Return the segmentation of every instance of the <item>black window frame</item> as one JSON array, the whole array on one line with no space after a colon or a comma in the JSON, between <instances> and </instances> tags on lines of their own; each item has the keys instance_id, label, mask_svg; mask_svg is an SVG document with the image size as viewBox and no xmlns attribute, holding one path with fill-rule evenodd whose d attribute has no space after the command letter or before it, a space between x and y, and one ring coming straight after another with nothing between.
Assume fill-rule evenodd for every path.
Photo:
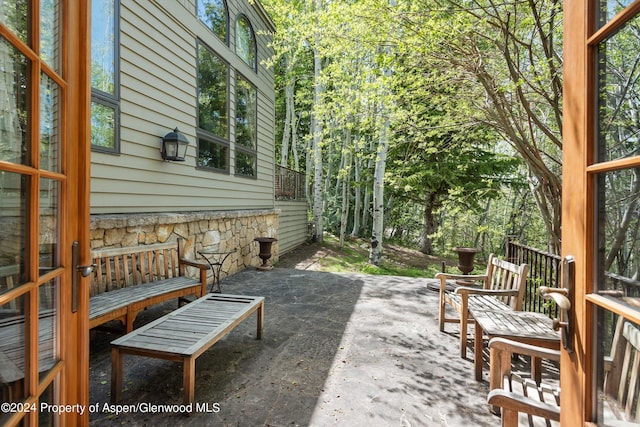
<instances>
[{"instance_id":1,"label":"black window frame","mask_svg":"<svg viewBox=\"0 0 640 427\"><path fill-rule=\"evenodd\" d=\"M258 171L258 157L257 153L258 145L258 93L257 86L253 84L250 80L240 73L236 71L235 75L234 112L234 140L235 162L235 176L249 178L257 179ZM253 141L253 147L246 146L237 142L238 118L238 82L240 79L244 80L253 90L255 93L255 104L254 108L255 120L255 140ZM253 174L242 173L238 172L238 154L245 155L254 159Z\"/></svg>"},{"instance_id":2,"label":"black window frame","mask_svg":"<svg viewBox=\"0 0 640 427\"><path fill-rule=\"evenodd\" d=\"M240 13L236 16L234 32L235 40L235 54L241 59L243 63L247 64L253 71L257 73L258 52L258 48L256 34L250 19L243 13ZM240 20L244 20L247 24L250 31L250 38L252 42L253 46L253 63L250 63L241 56L238 51L238 24Z\"/></svg>"},{"instance_id":3,"label":"black window frame","mask_svg":"<svg viewBox=\"0 0 640 427\"><path fill-rule=\"evenodd\" d=\"M219 59L226 67L226 135L220 136L206 129L200 128L200 107L199 96L201 84L200 83L199 73L196 74L196 98L197 102L196 109L197 118L196 135L197 139L196 144L196 169L229 174L230 172L230 155L231 151L230 136L231 121L230 116L231 100L230 85L231 66L226 60L205 42L200 39L196 39L196 69L199 69L200 57L200 47L204 48L212 55ZM214 144L227 152L224 161L224 167L215 167L201 164L200 156L203 144Z\"/></svg>"},{"instance_id":4,"label":"black window frame","mask_svg":"<svg viewBox=\"0 0 640 427\"><path fill-rule=\"evenodd\" d=\"M226 0L216 0L221 2L224 9L225 15L225 31L224 38L221 38L205 21L201 19L199 11L201 4L209 3L210 1L201 0L197 0L195 6L195 13L199 20L201 22L208 28L210 32L216 36L219 40L223 41L225 45L229 46L230 35L229 37L230 29L230 19L229 8Z\"/></svg>"},{"instance_id":5,"label":"black window frame","mask_svg":"<svg viewBox=\"0 0 640 427\"><path fill-rule=\"evenodd\" d=\"M93 87L91 89L91 103L106 107L114 110L114 136L113 134L114 141L113 148L91 144L91 151L117 155L121 154L120 127L120 0L113 0L114 14L113 20L114 24L113 32L114 32L113 50L114 60L113 80L114 88L114 93L112 94Z\"/></svg>"}]
</instances>

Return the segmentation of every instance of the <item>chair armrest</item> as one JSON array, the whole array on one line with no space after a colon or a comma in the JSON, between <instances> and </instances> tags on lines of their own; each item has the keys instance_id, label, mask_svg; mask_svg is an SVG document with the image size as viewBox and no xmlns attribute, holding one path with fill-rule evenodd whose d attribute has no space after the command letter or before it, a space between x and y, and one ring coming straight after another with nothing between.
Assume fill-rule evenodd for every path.
<instances>
[{"instance_id":1,"label":"chair armrest","mask_svg":"<svg viewBox=\"0 0 640 427\"><path fill-rule=\"evenodd\" d=\"M435 278L438 278L446 280L486 280L488 276L486 275L470 275L452 274L439 272L435 276Z\"/></svg>"},{"instance_id":2,"label":"chair armrest","mask_svg":"<svg viewBox=\"0 0 640 427\"><path fill-rule=\"evenodd\" d=\"M209 270L210 266L207 264L203 262L201 262L190 260L184 258L180 258L179 260L179 264L182 264L198 268L201 270Z\"/></svg>"},{"instance_id":3,"label":"chair armrest","mask_svg":"<svg viewBox=\"0 0 640 427\"><path fill-rule=\"evenodd\" d=\"M560 361L560 350L549 349L522 343L504 338L494 338L489 341L489 348L501 351L507 351L513 353L547 359L554 361Z\"/></svg>"},{"instance_id":4,"label":"chair armrest","mask_svg":"<svg viewBox=\"0 0 640 427\"><path fill-rule=\"evenodd\" d=\"M502 290L480 289L469 287L462 286L455 289L455 293L461 294L474 295L472 294L481 295L496 295L503 296L507 295L518 296L520 291L516 290Z\"/></svg>"},{"instance_id":5,"label":"chair armrest","mask_svg":"<svg viewBox=\"0 0 640 427\"><path fill-rule=\"evenodd\" d=\"M518 394L501 389L493 389L488 395L487 402L491 405L502 407L515 411L534 415L556 421L559 421L560 414L560 410L559 406L543 402Z\"/></svg>"},{"instance_id":6,"label":"chair armrest","mask_svg":"<svg viewBox=\"0 0 640 427\"><path fill-rule=\"evenodd\" d=\"M471 281L484 282L477 285L482 286L486 285L487 275L465 275L442 273L436 273L435 278L440 280L440 292L442 293L448 290L447 287L447 281L460 280ZM473 289L478 289L476 288L470 288Z\"/></svg>"}]
</instances>

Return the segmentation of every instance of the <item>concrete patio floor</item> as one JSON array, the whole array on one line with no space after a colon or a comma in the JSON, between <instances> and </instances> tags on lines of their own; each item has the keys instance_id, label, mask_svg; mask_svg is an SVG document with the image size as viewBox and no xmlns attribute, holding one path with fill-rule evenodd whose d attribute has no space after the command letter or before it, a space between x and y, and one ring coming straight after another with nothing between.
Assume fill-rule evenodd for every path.
<instances>
[{"instance_id":1,"label":"concrete patio floor","mask_svg":"<svg viewBox=\"0 0 640 427\"><path fill-rule=\"evenodd\" d=\"M486 405L488 368L483 382L474 381L471 350L468 359L458 357L458 328L454 324L447 327L451 334L438 331L438 293L427 288L427 279L330 273L304 270L276 268L268 273L249 269L222 280L222 292L230 294L260 295L265 297L265 326L262 340L255 340L255 316L251 316L226 337L197 359L195 397L201 408L189 417L149 405L180 405L182 401L182 367L179 363L125 355L123 405L134 412L117 414L104 411L110 395L110 343L118 334L101 331L93 331L90 356L90 402L97 410L90 414L91 425L164 426L496 426L500 418L490 414ZM176 308L176 303L172 302L147 310L136 320L136 327Z\"/></svg>"}]
</instances>

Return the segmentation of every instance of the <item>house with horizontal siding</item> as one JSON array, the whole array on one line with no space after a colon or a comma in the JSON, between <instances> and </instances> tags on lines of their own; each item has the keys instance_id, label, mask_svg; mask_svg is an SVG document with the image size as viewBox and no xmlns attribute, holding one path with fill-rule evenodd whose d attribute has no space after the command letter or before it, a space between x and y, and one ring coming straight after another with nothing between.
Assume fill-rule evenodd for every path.
<instances>
[{"instance_id":1,"label":"house with horizontal siding","mask_svg":"<svg viewBox=\"0 0 640 427\"><path fill-rule=\"evenodd\" d=\"M168 241L183 237L187 243L186 252L194 256L199 249L235 250L224 268L229 273L260 263L255 237L275 237L274 258L307 240L307 196L276 198L274 182L274 106L275 102L273 70L262 65L273 55L270 43L275 26L259 1L229 0L120 1L116 0L94 0L92 4L91 195L91 248L140 245ZM188 141L183 161L165 160L161 152L164 137L175 131Z\"/></svg>"}]
</instances>

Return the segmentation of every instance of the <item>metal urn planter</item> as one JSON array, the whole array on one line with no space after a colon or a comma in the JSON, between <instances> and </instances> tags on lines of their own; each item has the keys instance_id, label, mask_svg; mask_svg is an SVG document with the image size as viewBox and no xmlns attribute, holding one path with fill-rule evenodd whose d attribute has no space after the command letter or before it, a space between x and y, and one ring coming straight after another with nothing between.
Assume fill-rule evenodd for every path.
<instances>
[{"instance_id":1,"label":"metal urn planter","mask_svg":"<svg viewBox=\"0 0 640 427\"><path fill-rule=\"evenodd\" d=\"M479 252L480 250L476 248L466 247L456 247L452 249L458 254L458 269L465 275L469 274L474 268L474 260L475 254Z\"/></svg>"},{"instance_id":2,"label":"metal urn planter","mask_svg":"<svg viewBox=\"0 0 640 427\"><path fill-rule=\"evenodd\" d=\"M257 269L261 271L268 271L273 269L273 266L267 265L267 260L272 257L272 246L274 242L277 242L277 239L272 237L258 237L253 240L259 242L259 256L263 261L262 265L258 266Z\"/></svg>"}]
</instances>

